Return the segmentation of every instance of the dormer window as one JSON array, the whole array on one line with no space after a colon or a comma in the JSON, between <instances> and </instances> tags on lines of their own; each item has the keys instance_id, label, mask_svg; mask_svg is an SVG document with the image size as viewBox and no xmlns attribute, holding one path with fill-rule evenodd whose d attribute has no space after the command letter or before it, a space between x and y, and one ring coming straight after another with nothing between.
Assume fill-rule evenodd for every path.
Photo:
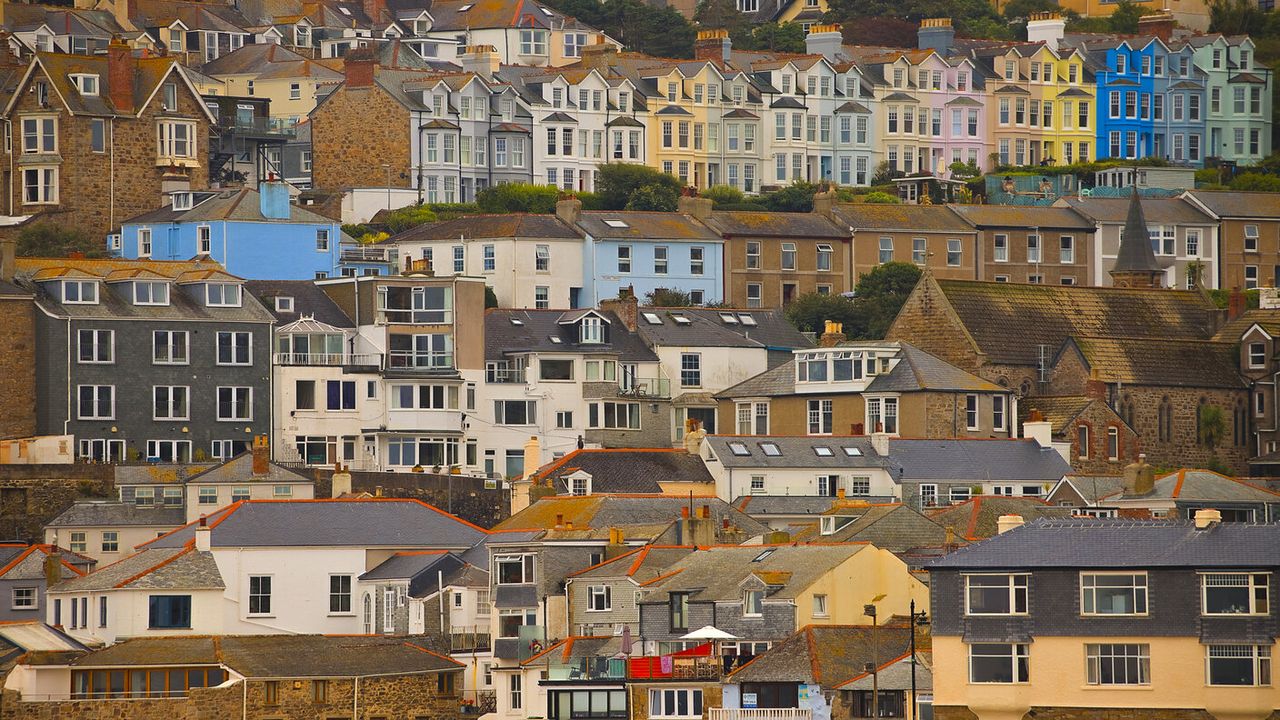
<instances>
[{"instance_id":1,"label":"dormer window","mask_svg":"<svg viewBox=\"0 0 1280 720\"><path fill-rule=\"evenodd\" d=\"M828 364L827 357L822 354L800 355L797 361L797 382L826 382L828 378Z\"/></svg>"},{"instance_id":2,"label":"dormer window","mask_svg":"<svg viewBox=\"0 0 1280 720\"><path fill-rule=\"evenodd\" d=\"M70 76L80 95L91 96L95 96L99 95L99 76L95 74L73 74Z\"/></svg>"},{"instance_id":3,"label":"dormer window","mask_svg":"<svg viewBox=\"0 0 1280 720\"><path fill-rule=\"evenodd\" d=\"M275 311L279 313L290 313L294 312L294 298L289 296L278 296L274 298L274 303Z\"/></svg>"},{"instance_id":4,"label":"dormer window","mask_svg":"<svg viewBox=\"0 0 1280 720\"><path fill-rule=\"evenodd\" d=\"M823 535L831 535L848 525L858 518L855 517L830 515L824 516L820 519L820 533Z\"/></svg>"},{"instance_id":5,"label":"dormer window","mask_svg":"<svg viewBox=\"0 0 1280 720\"><path fill-rule=\"evenodd\" d=\"M590 494L590 478L583 476L570 478L570 494L577 496L585 496Z\"/></svg>"},{"instance_id":6,"label":"dormer window","mask_svg":"<svg viewBox=\"0 0 1280 720\"><path fill-rule=\"evenodd\" d=\"M169 286L167 282L159 281L135 281L133 285L134 305L169 305Z\"/></svg>"},{"instance_id":7,"label":"dormer window","mask_svg":"<svg viewBox=\"0 0 1280 720\"><path fill-rule=\"evenodd\" d=\"M206 303L208 307L241 307L241 285L234 283L206 283Z\"/></svg>"},{"instance_id":8,"label":"dormer window","mask_svg":"<svg viewBox=\"0 0 1280 720\"><path fill-rule=\"evenodd\" d=\"M193 194L189 192L176 192L171 194L171 209L175 211L181 211L190 210L193 206Z\"/></svg>"},{"instance_id":9,"label":"dormer window","mask_svg":"<svg viewBox=\"0 0 1280 720\"><path fill-rule=\"evenodd\" d=\"M63 280L62 285L62 302L69 304L98 304L98 282L91 280Z\"/></svg>"},{"instance_id":10,"label":"dormer window","mask_svg":"<svg viewBox=\"0 0 1280 720\"><path fill-rule=\"evenodd\" d=\"M764 595L764 590L749 590L744 593L743 611L744 616L760 616L762 613L762 606Z\"/></svg>"},{"instance_id":11,"label":"dormer window","mask_svg":"<svg viewBox=\"0 0 1280 720\"><path fill-rule=\"evenodd\" d=\"M585 344L596 344L604 342L604 332L603 328L604 324L601 318L592 316L588 316L583 318L580 324L580 343Z\"/></svg>"}]
</instances>

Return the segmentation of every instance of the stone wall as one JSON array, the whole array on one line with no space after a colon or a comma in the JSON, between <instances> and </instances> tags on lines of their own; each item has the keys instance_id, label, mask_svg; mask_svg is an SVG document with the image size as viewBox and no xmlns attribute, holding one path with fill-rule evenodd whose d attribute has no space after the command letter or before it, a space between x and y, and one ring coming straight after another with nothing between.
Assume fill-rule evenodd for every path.
<instances>
[{"instance_id":1,"label":"stone wall","mask_svg":"<svg viewBox=\"0 0 1280 720\"><path fill-rule=\"evenodd\" d=\"M1122 422L1120 418L1103 402L1094 402L1089 405L1064 432L1059 440L1070 443L1071 449L1069 459L1075 472L1088 475L1121 475L1125 465L1137 458L1138 453L1143 452L1140 438ZM1107 452L1107 431L1111 426L1117 429L1121 456L1115 460L1110 459ZM1082 454L1078 429L1081 424L1088 427L1088 452Z\"/></svg>"},{"instance_id":2,"label":"stone wall","mask_svg":"<svg viewBox=\"0 0 1280 720\"><path fill-rule=\"evenodd\" d=\"M0 405L0 439L31 437L36 433L35 403L36 397L34 301L26 298L5 299L0 299L0 353Z\"/></svg>"},{"instance_id":3,"label":"stone wall","mask_svg":"<svg viewBox=\"0 0 1280 720\"><path fill-rule=\"evenodd\" d=\"M944 295L927 274L917 285L899 312L886 335L886 340L908 342L956 366L975 373L984 364L985 359L972 344L962 322L949 305Z\"/></svg>"},{"instance_id":4,"label":"stone wall","mask_svg":"<svg viewBox=\"0 0 1280 720\"><path fill-rule=\"evenodd\" d=\"M369 87L351 87L345 84L333 92L311 115L313 156L313 187L320 190L337 190L355 187L395 187L410 188L411 168L409 126L409 112L381 88L375 84ZM385 167L383 163L390 164L390 181Z\"/></svg>"},{"instance_id":5,"label":"stone wall","mask_svg":"<svg viewBox=\"0 0 1280 720\"><path fill-rule=\"evenodd\" d=\"M36 543L43 542L43 527L78 499L115 497L114 468L108 465L75 464L71 465L0 465L0 537Z\"/></svg>"}]
</instances>

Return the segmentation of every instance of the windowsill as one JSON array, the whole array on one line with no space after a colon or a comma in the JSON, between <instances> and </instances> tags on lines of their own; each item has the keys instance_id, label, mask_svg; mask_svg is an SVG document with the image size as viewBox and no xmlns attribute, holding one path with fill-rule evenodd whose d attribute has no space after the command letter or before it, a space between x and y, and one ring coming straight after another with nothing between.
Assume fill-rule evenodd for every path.
<instances>
[{"instance_id":1,"label":"windowsill","mask_svg":"<svg viewBox=\"0 0 1280 720\"><path fill-rule=\"evenodd\" d=\"M612 608L594 609L589 608L584 612L591 613L597 613L612 612Z\"/></svg>"},{"instance_id":2,"label":"windowsill","mask_svg":"<svg viewBox=\"0 0 1280 720\"><path fill-rule=\"evenodd\" d=\"M248 619L268 619L276 617L274 614L266 613L268 614L247 614L245 617Z\"/></svg>"},{"instance_id":3,"label":"windowsill","mask_svg":"<svg viewBox=\"0 0 1280 720\"><path fill-rule=\"evenodd\" d=\"M357 614L354 612L332 612L327 614L327 617L355 617Z\"/></svg>"},{"instance_id":4,"label":"windowsill","mask_svg":"<svg viewBox=\"0 0 1280 720\"><path fill-rule=\"evenodd\" d=\"M192 628L190 624L185 626L149 626L147 630L191 630Z\"/></svg>"},{"instance_id":5,"label":"windowsill","mask_svg":"<svg viewBox=\"0 0 1280 720\"><path fill-rule=\"evenodd\" d=\"M35 611L39 609L34 606L12 606L10 611Z\"/></svg>"}]
</instances>

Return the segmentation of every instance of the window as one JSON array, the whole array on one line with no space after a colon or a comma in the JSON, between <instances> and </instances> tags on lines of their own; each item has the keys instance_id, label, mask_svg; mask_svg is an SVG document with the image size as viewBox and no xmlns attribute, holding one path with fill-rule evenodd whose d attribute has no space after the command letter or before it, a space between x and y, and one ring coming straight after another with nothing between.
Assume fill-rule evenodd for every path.
<instances>
[{"instance_id":1,"label":"window","mask_svg":"<svg viewBox=\"0 0 1280 720\"><path fill-rule=\"evenodd\" d=\"M538 272L549 272L550 268L550 258L549 245L537 245L535 248L535 270Z\"/></svg>"},{"instance_id":2,"label":"window","mask_svg":"<svg viewBox=\"0 0 1280 720\"><path fill-rule=\"evenodd\" d=\"M169 304L169 286L167 282L159 281L152 282L146 281L133 281L133 300L135 305L156 305L160 306Z\"/></svg>"},{"instance_id":3,"label":"window","mask_svg":"<svg viewBox=\"0 0 1280 720\"><path fill-rule=\"evenodd\" d=\"M668 247L664 246L656 246L654 249L654 274L667 274L668 270Z\"/></svg>"},{"instance_id":4,"label":"window","mask_svg":"<svg viewBox=\"0 0 1280 720\"><path fill-rule=\"evenodd\" d=\"M992 395L992 424L993 430L1000 431L1005 430L1006 407L1006 397L1002 395Z\"/></svg>"},{"instance_id":5,"label":"window","mask_svg":"<svg viewBox=\"0 0 1280 720\"><path fill-rule=\"evenodd\" d=\"M1029 681L1029 646L1025 644L985 643L976 643L969 646L970 683L1025 683Z\"/></svg>"},{"instance_id":6,"label":"window","mask_svg":"<svg viewBox=\"0 0 1280 720\"><path fill-rule=\"evenodd\" d=\"M795 270L796 248L795 243L784 242L781 245L780 268L784 270Z\"/></svg>"},{"instance_id":7,"label":"window","mask_svg":"<svg viewBox=\"0 0 1280 720\"><path fill-rule=\"evenodd\" d=\"M703 689L650 689L650 698L649 717L654 718L701 718L703 713Z\"/></svg>"},{"instance_id":8,"label":"window","mask_svg":"<svg viewBox=\"0 0 1280 720\"><path fill-rule=\"evenodd\" d=\"M87 551L87 547L86 532L70 532L70 549L74 552L78 552L82 553Z\"/></svg>"},{"instance_id":9,"label":"window","mask_svg":"<svg viewBox=\"0 0 1280 720\"><path fill-rule=\"evenodd\" d=\"M252 419L252 387L218 387L216 395L218 404L217 417L218 421L248 421Z\"/></svg>"},{"instance_id":10,"label":"window","mask_svg":"<svg viewBox=\"0 0 1280 720\"><path fill-rule=\"evenodd\" d=\"M188 331L154 331L153 336L153 364L187 364L189 360L189 338Z\"/></svg>"},{"instance_id":11,"label":"window","mask_svg":"<svg viewBox=\"0 0 1280 720\"><path fill-rule=\"evenodd\" d=\"M220 331L217 335L217 365L247 365L251 364L252 335L248 332L228 332Z\"/></svg>"},{"instance_id":12,"label":"window","mask_svg":"<svg viewBox=\"0 0 1280 720\"><path fill-rule=\"evenodd\" d=\"M1029 234L1027 237L1027 262L1032 263L1041 263L1041 247L1040 236L1035 234Z\"/></svg>"},{"instance_id":13,"label":"window","mask_svg":"<svg viewBox=\"0 0 1280 720\"><path fill-rule=\"evenodd\" d=\"M77 418L82 420L99 419L114 419L114 393L115 387L111 385L79 385L78 390Z\"/></svg>"},{"instance_id":14,"label":"window","mask_svg":"<svg viewBox=\"0 0 1280 720\"><path fill-rule=\"evenodd\" d=\"M829 399L812 399L807 402L808 435L824 434L831 434L833 430L833 401Z\"/></svg>"},{"instance_id":15,"label":"window","mask_svg":"<svg viewBox=\"0 0 1280 720\"><path fill-rule=\"evenodd\" d=\"M1254 252L1258 251L1259 226L1255 224L1246 224L1244 227L1244 247L1245 251Z\"/></svg>"},{"instance_id":16,"label":"window","mask_svg":"<svg viewBox=\"0 0 1280 720\"><path fill-rule=\"evenodd\" d=\"M1089 685L1147 685L1150 681L1150 646L1146 644L1086 644L1086 680Z\"/></svg>"},{"instance_id":17,"label":"window","mask_svg":"<svg viewBox=\"0 0 1280 720\"><path fill-rule=\"evenodd\" d=\"M588 611L607 611L611 610L611 588L606 585L601 586L590 586L588 589Z\"/></svg>"},{"instance_id":18,"label":"window","mask_svg":"<svg viewBox=\"0 0 1280 720\"><path fill-rule=\"evenodd\" d=\"M189 388L185 386L153 386L153 420L184 420L189 419Z\"/></svg>"},{"instance_id":19,"label":"window","mask_svg":"<svg viewBox=\"0 0 1280 720\"><path fill-rule=\"evenodd\" d=\"M105 120L101 118L93 118L90 124L90 148L93 153L105 153Z\"/></svg>"},{"instance_id":20,"label":"window","mask_svg":"<svg viewBox=\"0 0 1280 720\"><path fill-rule=\"evenodd\" d=\"M1020 615L1028 613L1028 576L1024 574L993 574L989 575L965 575L966 587L966 611L968 615Z\"/></svg>"},{"instance_id":21,"label":"window","mask_svg":"<svg viewBox=\"0 0 1280 720\"><path fill-rule=\"evenodd\" d=\"M56 119L52 117L28 117L22 119L23 147L23 152L29 154L33 153L52 154L57 152L56 133Z\"/></svg>"},{"instance_id":22,"label":"window","mask_svg":"<svg viewBox=\"0 0 1280 720\"><path fill-rule=\"evenodd\" d=\"M605 402L588 404L588 428L617 429L640 429L640 403L610 402Z\"/></svg>"},{"instance_id":23,"label":"window","mask_svg":"<svg viewBox=\"0 0 1280 720\"><path fill-rule=\"evenodd\" d=\"M762 287L762 283L747 283L746 287L747 303L747 307L752 308L757 308L761 307Z\"/></svg>"},{"instance_id":24,"label":"window","mask_svg":"<svg viewBox=\"0 0 1280 720\"><path fill-rule=\"evenodd\" d=\"M956 267L960 266L962 257L962 252L961 241L958 239L947 239L947 266Z\"/></svg>"},{"instance_id":25,"label":"window","mask_svg":"<svg viewBox=\"0 0 1280 720\"><path fill-rule=\"evenodd\" d=\"M198 503L202 505L216 505L218 502L218 492L216 487L209 486L199 487L198 496Z\"/></svg>"},{"instance_id":26,"label":"window","mask_svg":"<svg viewBox=\"0 0 1280 720\"><path fill-rule=\"evenodd\" d=\"M1269 611L1269 575L1264 573L1206 573L1201 576L1202 582L1203 615L1266 615Z\"/></svg>"},{"instance_id":27,"label":"window","mask_svg":"<svg viewBox=\"0 0 1280 720\"><path fill-rule=\"evenodd\" d=\"M520 32L520 54L525 55L547 55L547 32L544 30L532 29L522 29Z\"/></svg>"},{"instance_id":28,"label":"window","mask_svg":"<svg viewBox=\"0 0 1280 720\"><path fill-rule=\"evenodd\" d=\"M1147 577L1145 573L1081 573L1081 613L1085 615L1145 615L1147 611Z\"/></svg>"},{"instance_id":29,"label":"window","mask_svg":"<svg viewBox=\"0 0 1280 720\"><path fill-rule=\"evenodd\" d=\"M701 368L700 359L701 357L699 353L683 353L681 356L681 387L701 387Z\"/></svg>"},{"instance_id":30,"label":"window","mask_svg":"<svg viewBox=\"0 0 1280 720\"><path fill-rule=\"evenodd\" d=\"M350 411L356 409L355 396L356 381L337 381L331 380L326 382L326 409L330 411Z\"/></svg>"},{"instance_id":31,"label":"window","mask_svg":"<svg viewBox=\"0 0 1280 720\"><path fill-rule=\"evenodd\" d=\"M979 416L978 407L979 395L970 394L966 396L966 429L972 431L979 429Z\"/></svg>"},{"instance_id":32,"label":"window","mask_svg":"<svg viewBox=\"0 0 1280 720\"><path fill-rule=\"evenodd\" d=\"M830 244L818 244L816 250L816 257L815 266L818 271L830 271L832 261L833 249Z\"/></svg>"},{"instance_id":33,"label":"window","mask_svg":"<svg viewBox=\"0 0 1280 720\"><path fill-rule=\"evenodd\" d=\"M23 170L23 196L25 204L56 204L58 200L58 167L32 167Z\"/></svg>"},{"instance_id":34,"label":"window","mask_svg":"<svg viewBox=\"0 0 1280 720\"><path fill-rule=\"evenodd\" d=\"M539 377L541 380L556 381L567 381L573 379L574 360L568 359L548 359L544 358L539 360Z\"/></svg>"},{"instance_id":35,"label":"window","mask_svg":"<svg viewBox=\"0 0 1280 720\"><path fill-rule=\"evenodd\" d=\"M823 594L815 594L813 597L813 602L812 615L817 618L823 618L828 617L829 612L828 610L827 595Z\"/></svg>"},{"instance_id":36,"label":"window","mask_svg":"<svg viewBox=\"0 0 1280 720\"><path fill-rule=\"evenodd\" d=\"M704 274L704 248L700 247L692 247L690 250L690 275L700 276Z\"/></svg>"},{"instance_id":37,"label":"window","mask_svg":"<svg viewBox=\"0 0 1280 720\"><path fill-rule=\"evenodd\" d=\"M743 601L743 612L744 616L758 616L762 615L762 606L764 595L764 590L749 590L744 592Z\"/></svg>"},{"instance_id":38,"label":"window","mask_svg":"<svg viewBox=\"0 0 1280 720\"><path fill-rule=\"evenodd\" d=\"M267 706L275 706L279 705L279 681L275 680L263 681L263 704Z\"/></svg>"},{"instance_id":39,"label":"window","mask_svg":"<svg viewBox=\"0 0 1280 720\"><path fill-rule=\"evenodd\" d=\"M1108 460L1115 461L1119 459L1119 446L1118 429L1114 426L1107 427L1107 446Z\"/></svg>"},{"instance_id":40,"label":"window","mask_svg":"<svg viewBox=\"0 0 1280 720\"><path fill-rule=\"evenodd\" d=\"M993 245L994 247L993 258L995 262L1008 262L1008 236L1004 234L995 234L993 237Z\"/></svg>"},{"instance_id":41,"label":"window","mask_svg":"<svg viewBox=\"0 0 1280 720\"><path fill-rule=\"evenodd\" d=\"M348 575L330 575L329 602L329 614L348 614L352 612L352 577Z\"/></svg>"},{"instance_id":42,"label":"window","mask_svg":"<svg viewBox=\"0 0 1280 720\"><path fill-rule=\"evenodd\" d=\"M36 609L37 605L37 599L36 588L32 587L17 587L12 590L11 608L17 610Z\"/></svg>"},{"instance_id":43,"label":"window","mask_svg":"<svg viewBox=\"0 0 1280 720\"><path fill-rule=\"evenodd\" d=\"M622 245L617 247L617 271L620 273L631 273L631 247L627 245Z\"/></svg>"},{"instance_id":44,"label":"window","mask_svg":"<svg viewBox=\"0 0 1280 720\"><path fill-rule=\"evenodd\" d=\"M918 265L924 265L927 261L927 240L924 238L913 238L912 257L912 262Z\"/></svg>"},{"instance_id":45,"label":"window","mask_svg":"<svg viewBox=\"0 0 1280 720\"><path fill-rule=\"evenodd\" d=\"M1207 645L1206 671L1208 684L1219 686L1260 686L1271 685L1271 646L1239 645Z\"/></svg>"},{"instance_id":46,"label":"window","mask_svg":"<svg viewBox=\"0 0 1280 720\"><path fill-rule=\"evenodd\" d=\"M158 141L158 157L169 159L194 159L196 154L195 123L179 121L161 121L157 123Z\"/></svg>"},{"instance_id":47,"label":"window","mask_svg":"<svg viewBox=\"0 0 1280 720\"><path fill-rule=\"evenodd\" d=\"M153 595L148 598L149 610L149 629L191 629L191 595Z\"/></svg>"},{"instance_id":48,"label":"window","mask_svg":"<svg viewBox=\"0 0 1280 720\"><path fill-rule=\"evenodd\" d=\"M101 330L83 329L78 331L78 362L82 364L109 364L114 362L114 330Z\"/></svg>"},{"instance_id":49,"label":"window","mask_svg":"<svg viewBox=\"0 0 1280 720\"><path fill-rule=\"evenodd\" d=\"M101 541L101 551L104 553L114 553L119 551L119 535L117 531L103 531Z\"/></svg>"},{"instance_id":50,"label":"window","mask_svg":"<svg viewBox=\"0 0 1280 720\"><path fill-rule=\"evenodd\" d=\"M534 568L535 556L530 554L520 555L495 556L494 561L497 570L496 574L497 584L501 585L524 584L530 584L534 582Z\"/></svg>"},{"instance_id":51,"label":"window","mask_svg":"<svg viewBox=\"0 0 1280 720\"><path fill-rule=\"evenodd\" d=\"M271 592L272 576L266 575L251 575L248 579L248 615L271 615Z\"/></svg>"},{"instance_id":52,"label":"window","mask_svg":"<svg viewBox=\"0 0 1280 720\"><path fill-rule=\"evenodd\" d=\"M747 269L760 269L761 246L760 242L750 241L746 243L746 265Z\"/></svg>"},{"instance_id":53,"label":"window","mask_svg":"<svg viewBox=\"0 0 1280 720\"><path fill-rule=\"evenodd\" d=\"M512 709L517 710L522 709L522 700L523 696L522 687L522 676L518 674L513 674L509 676L509 705Z\"/></svg>"},{"instance_id":54,"label":"window","mask_svg":"<svg viewBox=\"0 0 1280 720\"><path fill-rule=\"evenodd\" d=\"M537 400L498 400L494 402L495 410L495 424L504 425L530 425L535 424L537 416Z\"/></svg>"}]
</instances>

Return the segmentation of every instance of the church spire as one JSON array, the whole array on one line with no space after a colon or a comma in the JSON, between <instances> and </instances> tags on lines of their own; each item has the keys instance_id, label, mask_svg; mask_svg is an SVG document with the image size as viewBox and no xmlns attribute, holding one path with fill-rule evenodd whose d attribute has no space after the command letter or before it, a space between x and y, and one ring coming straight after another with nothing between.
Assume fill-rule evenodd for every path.
<instances>
[{"instance_id":1,"label":"church spire","mask_svg":"<svg viewBox=\"0 0 1280 720\"><path fill-rule=\"evenodd\" d=\"M1122 230L1116 262L1110 272L1114 285L1118 287L1151 288L1161 287L1164 273L1156 259L1136 186L1132 190L1125 224Z\"/></svg>"}]
</instances>

